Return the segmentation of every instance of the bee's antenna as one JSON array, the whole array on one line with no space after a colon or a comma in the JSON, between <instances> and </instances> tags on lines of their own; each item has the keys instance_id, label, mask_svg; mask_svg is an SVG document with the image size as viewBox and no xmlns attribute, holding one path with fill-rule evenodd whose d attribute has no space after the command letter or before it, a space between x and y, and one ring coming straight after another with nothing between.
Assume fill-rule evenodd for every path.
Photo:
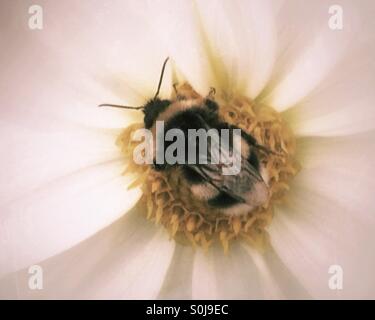
<instances>
[{"instance_id":1,"label":"bee's antenna","mask_svg":"<svg viewBox=\"0 0 375 320\"><path fill-rule=\"evenodd\" d=\"M99 107L111 107L127 109L139 110L144 108L144 106L134 107L130 106L126 106L111 104L100 104Z\"/></svg>"},{"instance_id":2,"label":"bee's antenna","mask_svg":"<svg viewBox=\"0 0 375 320\"><path fill-rule=\"evenodd\" d=\"M167 57L164 62L162 68L160 77L158 85L157 91L154 97L155 100L158 97L160 90L163 78L166 65L169 59L169 57Z\"/></svg>"},{"instance_id":3,"label":"bee's antenna","mask_svg":"<svg viewBox=\"0 0 375 320\"><path fill-rule=\"evenodd\" d=\"M113 104L100 104L99 107L110 107L126 109L140 110L145 108L145 106L140 106L136 107L119 105ZM156 99L158 97L160 90L164 74L166 65L169 59L169 57L167 57L164 62L162 68L160 77L158 85L156 95L155 93L154 99Z\"/></svg>"}]
</instances>

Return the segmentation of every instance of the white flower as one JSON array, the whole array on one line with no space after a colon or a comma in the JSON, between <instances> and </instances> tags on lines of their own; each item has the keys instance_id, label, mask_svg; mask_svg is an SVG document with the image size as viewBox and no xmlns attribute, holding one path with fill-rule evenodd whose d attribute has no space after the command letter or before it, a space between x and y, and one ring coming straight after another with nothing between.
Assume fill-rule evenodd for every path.
<instances>
[{"instance_id":1,"label":"white flower","mask_svg":"<svg viewBox=\"0 0 375 320\"><path fill-rule=\"evenodd\" d=\"M27 26L28 5L24 2L2 4L1 99L0 260L0 297L28 298L374 298L375 236L374 205L375 99L374 46L372 17L374 6L370 1L335 1L344 8L344 29L333 31L328 26L330 1L303 2L299 1L165 1L39 1L44 10L44 30L30 30ZM162 62L168 55L172 58L176 67L199 93L206 95L211 87L229 92L241 92L280 111L289 122L298 138L299 157L303 168L294 181L286 205L278 207L269 230L273 250L261 254L237 242L226 257L220 248L214 247L207 254L170 241L164 229L148 222L139 214L140 206L132 208L142 193L138 190L126 191L127 178L121 175L124 165L122 155L113 143L122 129L142 116L136 112L95 108L101 102L141 105L154 93ZM331 290L328 284L330 265L340 265L345 273L343 290ZM43 290L30 290L28 267L38 263L43 269ZM170 77L165 77L161 96L168 96L172 87Z\"/></svg>"}]
</instances>

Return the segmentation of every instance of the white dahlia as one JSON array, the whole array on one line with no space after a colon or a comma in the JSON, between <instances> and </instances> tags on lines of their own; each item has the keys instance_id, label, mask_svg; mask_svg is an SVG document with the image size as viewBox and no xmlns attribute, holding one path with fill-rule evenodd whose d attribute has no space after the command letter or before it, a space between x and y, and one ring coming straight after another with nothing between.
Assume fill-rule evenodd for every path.
<instances>
[{"instance_id":1,"label":"white dahlia","mask_svg":"<svg viewBox=\"0 0 375 320\"><path fill-rule=\"evenodd\" d=\"M101 298L145 299L162 298L251 299L274 298L375 298L375 217L374 213L375 95L373 1L272 1L256 0L218 1L101 1L97 0L37 1L43 11L43 29L31 30L28 23L32 1L8 0L0 3L1 42L0 105L1 176L0 184L0 298ZM236 124L242 124L271 148L282 148L288 155L282 165L264 161L274 198L265 207L240 218L228 217L223 228L218 219L204 228L189 210L181 215L162 208L171 198L154 199L153 194L163 186L146 171L123 174L127 162L126 127L142 122L142 114L136 111L96 108L102 102L141 106L155 93L162 61L169 56L171 61L167 68L160 97L171 98L175 79L192 94L206 96L214 86L219 103ZM342 11L342 28L331 28L332 5ZM36 269L42 276L42 285L36 288L30 282ZM338 269L342 278L338 286L332 286L332 278ZM143 183L128 190L135 177ZM218 233L211 228L216 222ZM204 220L207 212L200 210Z\"/></svg>"}]
</instances>

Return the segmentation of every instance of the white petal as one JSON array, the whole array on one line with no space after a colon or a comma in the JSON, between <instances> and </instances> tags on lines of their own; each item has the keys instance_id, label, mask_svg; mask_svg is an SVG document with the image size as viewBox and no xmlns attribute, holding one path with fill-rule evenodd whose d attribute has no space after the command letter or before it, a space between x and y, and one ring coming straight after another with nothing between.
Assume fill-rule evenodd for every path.
<instances>
[{"instance_id":1,"label":"white petal","mask_svg":"<svg viewBox=\"0 0 375 320\"><path fill-rule=\"evenodd\" d=\"M28 4L24 2L13 3L3 8L4 18L4 27L2 31L4 38L9 40L6 48L1 54L7 66L0 75L1 90L7 93L1 96L1 107L5 112L15 114L29 120L30 115L35 119L53 114L86 126L91 125L103 127L121 127L126 123L128 115L133 116L138 112L112 109L102 110L95 107L100 103L118 103L134 105L142 104L155 93L162 63L168 54L158 42L147 24L142 22L146 18L137 4L118 1L107 5L99 1L81 2L67 1L63 3L46 2L42 4L45 15L43 30L32 31L28 28L15 28L13 21L18 21L20 25L27 25ZM170 77L166 75L162 93L170 92Z\"/></svg>"},{"instance_id":2,"label":"white petal","mask_svg":"<svg viewBox=\"0 0 375 320\"><path fill-rule=\"evenodd\" d=\"M22 268L41 260L45 259L72 246L88 237L120 217L136 202L140 195L139 188L128 192L126 188L129 181L122 176L123 166L123 161L119 160L96 165L61 178L49 182L30 193L5 204L1 207L0 226L0 243L2 249L0 255L0 268L1 274Z\"/></svg>"},{"instance_id":3,"label":"white petal","mask_svg":"<svg viewBox=\"0 0 375 320\"><path fill-rule=\"evenodd\" d=\"M289 119L294 132L299 135L329 136L351 134L373 129L375 121L375 112L373 106L375 95L372 84L375 80L375 66L373 62L375 37L373 31L373 21L372 17L375 11L374 3L370 1L364 1L353 9L350 3L343 3L345 28L351 28L355 31L355 35L346 51L345 55L327 77L319 83L317 89L312 91L308 96L295 107L288 110L284 115Z\"/></svg>"},{"instance_id":4,"label":"white petal","mask_svg":"<svg viewBox=\"0 0 375 320\"><path fill-rule=\"evenodd\" d=\"M207 54L207 41L202 34L202 29L197 12L196 3L188 1L173 2L162 0L149 2L148 14L154 18L150 22L161 40L160 45L166 48L173 60L178 71L176 75L178 81L182 81L187 80L201 95L207 95L211 86L215 86L215 75L210 64L210 58Z\"/></svg>"},{"instance_id":5,"label":"white petal","mask_svg":"<svg viewBox=\"0 0 375 320\"><path fill-rule=\"evenodd\" d=\"M176 244L176 246L172 261L167 274L162 288L159 294L158 299L192 299L192 274L194 258L195 253L193 248L189 245L184 245Z\"/></svg>"},{"instance_id":6,"label":"white petal","mask_svg":"<svg viewBox=\"0 0 375 320\"><path fill-rule=\"evenodd\" d=\"M141 210L145 210L144 205L137 205L134 209L121 219L76 247L60 255L40 263L43 270L43 290L29 290L28 285L29 274L27 269L6 277L1 282L2 291L0 291L2 297L16 296L18 298L80 298L117 299L121 298L130 299L155 299L161 287L174 251L174 242L169 240L162 227L154 225L145 219Z\"/></svg>"},{"instance_id":7,"label":"white petal","mask_svg":"<svg viewBox=\"0 0 375 320\"><path fill-rule=\"evenodd\" d=\"M193 299L258 299L262 297L262 290L257 269L253 261L243 248L237 244L232 246L228 254L224 255L222 247L218 246L213 246L206 254L201 250L197 251L194 262L192 295Z\"/></svg>"},{"instance_id":8,"label":"white petal","mask_svg":"<svg viewBox=\"0 0 375 320\"><path fill-rule=\"evenodd\" d=\"M256 250L252 249L245 243L241 247L235 246L229 257L222 254L222 248L216 248L214 253L210 253L206 255L199 251L196 259L191 247L178 245L177 247L159 298L164 299L192 299L192 284L194 285L194 291L197 298L233 299L237 298L241 299L250 298L258 299L305 298L309 296L271 248L264 253L260 253ZM193 261L195 267L194 282L192 283ZM250 268L254 272L248 272Z\"/></svg>"},{"instance_id":9,"label":"white petal","mask_svg":"<svg viewBox=\"0 0 375 320\"><path fill-rule=\"evenodd\" d=\"M278 209L270 229L272 243L275 250L285 264L295 275L308 292L315 298L370 298L374 296L374 279L375 255L372 247L375 231L375 221L373 213L373 197L375 186L371 178L373 170L373 164L374 136L367 136L363 135L349 138L334 139L312 138L313 141L306 141L304 146L306 158L311 160L305 162L306 166L297 177L293 185L292 192L288 197L288 204ZM343 270L343 290L332 290L328 284L332 276L329 272L332 265L340 265Z\"/></svg>"},{"instance_id":10,"label":"white petal","mask_svg":"<svg viewBox=\"0 0 375 320\"><path fill-rule=\"evenodd\" d=\"M266 299L305 298L309 296L293 275L282 262L272 248L261 254L244 243L233 245L228 255L223 254L222 247L215 247L206 254L198 249L194 257L189 247L183 247L176 251L174 261L171 266L160 298L176 299L181 298L190 298L193 289L193 298L202 299ZM192 269L193 260L194 264Z\"/></svg>"},{"instance_id":11,"label":"white petal","mask_svg":"<svg viewBox=\"0 0 375 320\"><path fill-rule=\"evenodd\" d=\"M329 28L328 24L330 16L329 9L332 4L325 1L316 1L309 3L303 3L295 1L287 1L281 9L278 23L280 32L279 37L279 56L277 66L273 73L273 80L268 89L268 93L264 101L280 111L285 110L297 104L317 87L334 69L343 57L346 50L355 43L355 38L360 27L360 17L358 11L351 3L345 2L344 9L345 18L343 30L336 31Z\"/></svg>"},{"instance_id":12,"label":"white petal","mask_svg":"<svg viewBox=\"0 0 375 320\"><path fill-rule=\"evenodd\" d=\"M357 38L351 45L355 48L355 52L347 56L333 71L330 77L321 82L317 90L313 92L302 102L297 106L288 110L285 115L296 135L303 136L313 135L316 136L334 136L351 134L368 130L375 128L375 110L373 106L375 99L375 93L372 85L375 81L375 67L373 61L374 50L360 44Z\"/></svg>"},{"instance_id":13,"label":"white petal","mask_svg":"<svg viewBox=\"0 0 375 320\"><path fill-rule=\"evenodd\" d=\"M370 298L374 296L373 285L374 254L369 245L374 239L369 235L375 231L365 225L359 226L357 222L356 227L350 226L351 220L347 218L348 214L341 210L345 218L336 215L335 222L330 216L324 220L320 217L307 219L305 213L314 215L313 209L321 211L334 211L334 206L330 203L321 201L316 205L317 199L310 200L306 197L302 199L304 206L300 203L298 209L287 208L287 210L277 212L271 228L272 243L276 251L282 260L312 297L321 299L332 298ZM340 266L343 270L343 290L331 290L329 283L333 275L329 273L331 266ZM288 216L292 210L294 217ZM296 218L297 213L301 216ZM328 218L332 220L327 222Z\"/></svg>"},{"instance_id":14,"label":"white petal","mask_svg":"<svg viewBox=\"0 0 375 320\"><path fill-rule=\"evenodd\" d=\"M240 91L254 97L262 90L269 76L274 59L274 39L275 33L273 22L274 11L269 3L258 1L250 3L237 2L228 4L224 1L199 1L195 3L186 1L177 3L160 1L155 4L156 15L158 20L157 27L178 68L196 90L203 95L207 95L210 87L214 87L218 90L228 94Z\"/></svg>"},{"instance_id":15,"label":"white petal","mask_svg":"<svg viewBox=\"0 0 375 320\"><path fill-rule=\"evenodd\" d=\"M139 192L126 194L125 183L120 176L122 166L120 162L113 166L108 161L120 158L120 153L114 143L119 131L106 129L124 127L136 119L141 120L141 114L113 109L101 109L96 106L102 102L136 104L142 103L155 91L162 63L166 55L153 36L149 26L138 21L145 18L141 7L134 3L114 2L109 6L99 1L82 2L70 1L58 3L45 2L41 3L45 13L43 30L30 30L27 26L28 3L20 1L2 6L1 18L3 22L2 37L8 44L0 53L5 66L0 75L0 85L3 93L0 98L1 125L0 130L2 154L1 164L3 173L0 180L1 230L1 244L6 243L6 249L1 250L1 272L24 266L47 257L86 238L103 226L113 222L133 204ZM162 94L167 96L170 89L170 78L167 74ZM134 75L134 83L130 81ZM124 21L124 11L127 17Z\"/></svg>"},{"instance_id":16,"label":"white petal","mask_svg":"<svg viewBox=\"0 0 375 320\"><path fill-rule=\"evenodd\" d=\"M247 244L243 245L245 250L252 258L257 268L259 281L262 289L262 296L259 298L272 299L303 299L310 298L308 294L288 268L286 267L272 248L267 248L264 253L250 247Z\"/></svg>"},{"instance_id":17,"label":"white petal","mask_svg":"<svg viewBox=\"0 0 375 320\"><path fill-rule=\"evenodd\" d=\"M224 2L224 7L230 27L228 28L233 31L231 36L236 40L237 50L233 56L232 60L226 61L227 69L229 73L234 71L238 72L231 77L237 76L240 85L242 81L245 85L245 94L251 98L255 99L265 86L269 80L276 56L276 30L275 21L277 9L277 2L273 1L239 1L229 2ZM216 32L219 36L215 45L220 51L230 50L231 48L227 41L223 41L222 32ZM217 27L223 24L218 21ZM237 69L232 68L237 65Z\"/></svg>"},{"instance_id":18,"label":"white petal","mask_svg":"<svg viewBox=\"0 0 375 320\"><path fill-rule=\"evenodd\" d=\"M222 90L227 93L232 93L238 87L244 86L244 79L240 71L243 67L243 63L247 62L240 58L241 49L240 47L241 35L235 32L236 28L233 23L228 19L228 15L225 9L225 5L224 1L208 1L197 1L196 12L196 23L200 28L201 45L205 50L210 64L209 66L214 76L214 81L211 85L218 90Z\"/></svg>"},{"instance_id":19,"label":"white petal","mask_svg":"<svg viewBox=\"0 0 375 320\"><path fill-rule=\"evenodd\" d=\"M372 213L372 196L375 190L375 183L372 177L375 167L373 160L375 157L375 131L350 136L318 138L318 137L302 138L298 139L299 159L303 168L296 178L296 184L306 185L310 189L315 190L333 200L340 206L355 212L355 219L361 219L367 223L375 223L375 217Z\"/></svg>"}]
</instances>

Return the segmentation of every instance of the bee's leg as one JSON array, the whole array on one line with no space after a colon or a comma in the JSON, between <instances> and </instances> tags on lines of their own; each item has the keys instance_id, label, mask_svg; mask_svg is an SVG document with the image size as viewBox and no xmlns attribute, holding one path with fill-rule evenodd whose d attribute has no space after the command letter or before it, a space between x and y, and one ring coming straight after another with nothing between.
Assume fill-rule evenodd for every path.
<instances>
[{"instance_id":1,"label":"bee's leg","mask_svg":"<svg viewBox=\"0 0 375 320\"><path fill-rule=\"evenodd\" d=\"M211 87L209 92L205 99L205 104L211 111L216 112L217 112L219 108L217 102L216 104L215 99L216 89L213 87Z\"/></svg>"},{"instance_id":2,"label":"bee's leg","mask_svg":"<svg viewBox=\"0 0 375 320\"><path fill-rule=\"evenodd\" d=\"M175 92L176 96L178 96L178 88L177 90L178 83L173 83L173 88Z\"/></svg>"},{"instance_id":3,"label":"bee's leg","mask_svg":"<svg viewBox=\"0 0 375 320\"><path fill-rule=\"evenodd\" d=\"M178 90L177 88L179 84L177 83L173 83L173 87L176 97L177 100L183 100L186 98L183 95L179 94Z\"/></svg>"},{"instance_id":4,"label":"bee's leg","mask_svg":"<svg viewBox=\"0 0 375 320\"><path fill-rule=\"evenodd\" d=\"M215 99L216 89L214 87L210 87L210 90L207 97L208 99L213 100Z\"/></svg>"}]
</instances>

